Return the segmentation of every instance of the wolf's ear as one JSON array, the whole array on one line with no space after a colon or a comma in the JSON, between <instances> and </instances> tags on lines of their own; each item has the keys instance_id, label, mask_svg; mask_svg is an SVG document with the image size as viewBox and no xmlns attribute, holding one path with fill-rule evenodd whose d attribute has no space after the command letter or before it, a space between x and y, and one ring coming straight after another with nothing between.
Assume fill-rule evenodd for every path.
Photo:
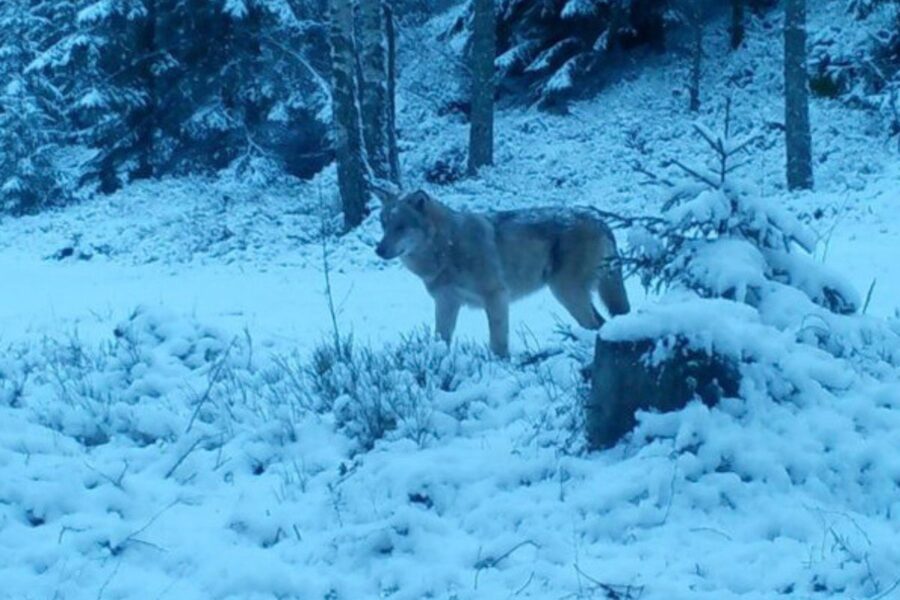
<instances>
[{"instance_id":1,"label":"wolf's ear","mask_svg":"<svg viewBox=\"0 0 900 600\"><path fill-rule=\"evenodd\" d=\"M428 201L430 200L430 196L423 190L418 190L407 196L406 201L416 210L422 212L424 211Z\"/></svg>"}]
</instances>

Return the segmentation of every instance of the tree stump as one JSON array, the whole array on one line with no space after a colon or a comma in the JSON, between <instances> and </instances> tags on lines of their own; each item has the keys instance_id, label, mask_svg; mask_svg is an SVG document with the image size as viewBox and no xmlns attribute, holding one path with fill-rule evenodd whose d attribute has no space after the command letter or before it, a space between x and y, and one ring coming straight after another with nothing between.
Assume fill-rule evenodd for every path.
<instances>
[{"instance_id":1,"label":"tree stump","mask_svg":"<svg viewBox=\"0 0 900 600\"><path fill-rule=\"evenodd\" d=\"M706 405L714 405L721 397L738 395L740 376L736 365L727 359L688 348L685 343L676 343L670 357L654 364L650 355L656 346L656 340L620 341L605 341L598 335L595 350L591 394L585 404L586 430L589 448L593 450L612 447L636 425L635 412L639 410L654 410L664 412L680 409L698 396Z\"/></svg>"}]
</instances>

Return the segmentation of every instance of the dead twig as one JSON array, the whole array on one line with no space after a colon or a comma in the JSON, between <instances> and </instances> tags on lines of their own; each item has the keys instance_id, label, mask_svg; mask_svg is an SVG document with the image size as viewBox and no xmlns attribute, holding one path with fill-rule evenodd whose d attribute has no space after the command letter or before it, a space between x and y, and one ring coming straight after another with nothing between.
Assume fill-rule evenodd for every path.
<instances>
[{"instance_id":1,"label":"dead twig","mask_svg":"<svg viewBox=\"0 0 900 600\"><path fill-rule=\"evenodd\" d=\"M583 571L577 563L574 566L577 573L593 584L596 589L602 590L609 600L637 600L643 594L644 586L633 586L630 584L613 584L602 582L594 578Z\"/></svg>"},{"instance_id":2,"label":"dead twig","mask_svg":"<svg viewBox=\"0 0 900 600\"><path fill-rule=\"evenodd\" d=\"M869 306L872 299L874 290L877 282L877 278L875 278L870 285L867 292L862 310L862 313L864 316L867 312Z\"/></svg>"},{"instance_id":3,"label":"dead twig","mask_svg":"<svg viewBox=\"0 0 900 600\"><path fill-rule=\"evenodd\" d=\"M168 470L164 476L164 480L172 476L177 469L186 459L202 442L206 440L206 436L201 436L193 442L185 452L180 456L169 470Z\"/></svg>"},{"instance_id":4,"label":"dead twig","mask_svg":"<svg viewBox=\"0 0 900 600\"><path fill-rule=\"evenodd\" d=\"M529 545L539 549L538 544L531 540L525 540L515 545L507 551L496 557L487 557L478 559L474 566L475 570L474 583L474 589L477 590L478 586L478 579L481 571L484 570L497 567L500 563L511 555L516 551L521 548ZM480 548L479 555L480 557Z\"/></svg>"},{"instance_id":5,"label":"dead twig","mask_svg":"<svg viewBox=\"0 0 900 600\"><path fill-rule=\"evenodd\" d=\"M209 371L210 374L207 387L197 404L192 414L184 434L189 433L200 411L210 398L213 387L219 382L222 373L231 351L237 343L237 337L234 337L222 355Z\"/></svg>"},{"instance_id":6,"label":"dead twig","mask_svg":"<svg viewBox=\"0 0 900 600\"><path fill-rule=\"evenodd\" d=\"M85 461L85 466L90 470L98 475L119 489L124 490L122 482L129 466L127 459L124 463L121 473L115 478L112 477L98 470Z\"/></svg>"}]
</instances>

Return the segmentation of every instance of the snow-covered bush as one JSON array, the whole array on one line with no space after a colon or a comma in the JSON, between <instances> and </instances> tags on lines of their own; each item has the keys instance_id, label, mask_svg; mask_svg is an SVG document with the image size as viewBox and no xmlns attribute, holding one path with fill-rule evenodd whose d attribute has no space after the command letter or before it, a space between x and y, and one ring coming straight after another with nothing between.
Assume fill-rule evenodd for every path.
<instances>
[{"instance_id":1,"label":"snow-covered bush","mask_svg":"<svg viewBox=\"0 0 900 600\"><path fill-rule=\"evenodd\" d=\"M141 309L135 311L114 329L112 338L97 344L85 343L76 333L60 338L45 338L40 344L10 349L17 360L3 371L11 374L7 393L36 415L39 422L91 446L107 443L114 435L125 436L142 445L162 440L174 440L196 419L221 426L225 423L221 387L226 365L238 355L233 343L220 333L185 319L176 319L162 311Z\"/></svg>"},{"instance_id":2,"label":"snow-covered bush","mask_svg":"<svg viewBox=\"0 0 900 600\"><path fill-rule=\"evenodd\" d=\"M811 257L817 242L815 234L787 210L731 178L730 174L742 165L734 163L755 139L755 133L738 139L730 137L727 123L725 133L721 137L699 123L695 129L712 151L713 159L708 165L688 165L676 160L673 164L692 177L690 182L676 187L663 209L662 219L648 221L647 226L633 233L631 238L632 256L646 284L659 288L684 287L708 298L720 297L759 306L790 290L799 290L816 304L836 313L851 314L859 308L860 301L855 290L842 278Z\"/></svg>"},{"instance_id":3,"label":"snow-covered bush","mask_svg":"<svg viewBox=\"0 0 900 600\"><path fill-rule=\"evenodd\" d=\"M859 379L889 377L900 364L900 336L884 322L856 314L861 304L857 293L843 278L812 258L817 239L813 232L784 207L732 179L736 157L750 146L754 136L732 139L727 121L724 135L718 135L698 124L697 133L714 152L710 165L689 165L675 160L674 165L690 176L690 183L674 187L660 218L646 219L630 233L630 267L640 273L645 284L665 292L660 302L613 320L602 331L602 339L612 342L657 341L648 359L653 363L666 360L686 348L716 356L740 370L742 398L764 397L801 403L818 402L855 386Z\"/></svg>"},{"instance_id":4,"label":"snow-covered bush","mask_svg":"<svg viewBox=\"0 0 900 600\"><path fill-rule=\"evenodd\" d=\"M482 348L463 344L449 348L423 329L403 336L399 342L382 347L343 342L339 349L332 343L319 344L310 356L255 354L250 334L234 336L162 310L139 308L115 327L109 339L90 344L75 334L6 348L0 366L0 405L24 409L43 425L90 446L105 445L118 435L138 445L178 443L181 438L206 441L228 439L249 425L268 441L279 446L297 440L299 427L310 419L331 423L359 449L370 449L376 441L388 436L411 439L420 444L435 434L431 415L439 408L439 396L479 380L490 364Z\"/></svg>"},{"instance_id":5,"label":"snow-covered bush","mask_svg":"<svg viewBox=\"0 0 900 600\"><path fill-rule=\"evenodd\" d=\"M463 179L466 173L466 156L465 151L458 147L451 147L443 150L433 160L430 164L426 165L426 169L424 173L424 177L427 182L439 185L444 185L453 183Z\"/></svg>"},{"instance_id":6,"label":"snow-covered bush","mask_svg":"<svg viewBox=\"0 0 900 600\"><path fill-rule=\"evenodd\" d=\"M318 345L304 370L309 384L304 394L316 411L332 413L337 427L343 431L363 449L367 449L390 432L412 439L421 444L432 434L430 421L437 393L455 391L462 383L479 376L486 360L485 352L474 346L458 344L451 348L435 339L429 331L422 329L407 335L398 343L379 348L358 345L351 340L344 341L339 346L331 342Z\"/></svg>"}]
</instances>

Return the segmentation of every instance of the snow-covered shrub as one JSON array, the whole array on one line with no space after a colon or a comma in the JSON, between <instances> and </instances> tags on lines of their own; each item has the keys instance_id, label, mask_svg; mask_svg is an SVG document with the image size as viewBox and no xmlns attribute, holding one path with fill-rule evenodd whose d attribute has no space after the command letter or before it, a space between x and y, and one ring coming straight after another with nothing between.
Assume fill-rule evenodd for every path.
<instances>
[{"instance_id":1,"label":"snow-covered shrub","mask_svg":"<svg viewBox=\"0 0 900 600\"><path fill-rule=\"evenodd\" d=\"M453 183L462 179L466 173L466 154L464 150L458 147L452 147L443 150L430 164L426 165L424 177L427 182L439 185L444 185Z\"/></svg>"},{"instance_id":2,"label":"snow-covered shrub","mask_svg":"<svg viewBox=\"0 0 900 600\"><path fill-rule=\"evenodd\" d=\"M316 348L305 370L310 388L304 396L314 401L314 410L333 413L336 426L357 442L361 448L368 449L391 431L422 444L431 433L430 420L436 394L455 390L464 382L480 375L486 358L483 351L473 346L457 345L451 348L435 339L428 330L418 330L403 337L400 342L380 348L359 345L348 339L337 346L334 342L323 343Z\"/></svg>"},{"instance_id":3,"label":"snow-covered shrub","mask_svg":"<svg viewBox=\"0 0 900 600\"><path fill-rule=\"evenodd\" d=\"M58 338L45 338L39 343L10 348L7 354L15 357L0 368L3 394L9 404L17 404L35 414L39 422L91 446L107 443L114 435L125 436L142 445L162 440L174 440L193 423L214 423L218 429L227 431L228 420L232 419L223 385L228 366L239 361L244 348L217 331L157 310L138 309L115 328L110 339L97 344L86 343L76 334Z\"/></svg>"},{"instance_id":4,"label":"snow-covered shrub","mask_svg":"<svg viewBox=\"0 0 900 600\"><path fill-rule=\"evenodd\" d=\"M678 161L673 163L691 176L692 181L676 188L664 206L662 219L648 221L647 226L633 233L631 238L632 256L646 284L661 287L684 287L706 298L720 297L759 306L780 294L800 291L816 304L836 313L851 314L859 308L860 300L855 290L841 277L813 259L811 254L818 242L815 234L782 206L762 196L728 176L740 165L733 162L756 139L754 133L739 139L729 137L727 125L725 136L720 136L698 123L696 130L713 152L713 159L708 165L687 165Z\"/></svg>"},{"instance_id":5,"label":"snow-covered shrub","mask_svg":"<svg viewBox=\"0 0 900 600\"><path fill-rule=\"evenodd\" d=\"M517 385L516 403L528 403L532 398L541 410L527 417L528 426L524 435L524 443L541 447L552 447L564 454L577 455L585 450L585 422L583 404L590 392L589 366L591 362L591 345L588 341L594 336L580 336L570 326L562 325L555 330L560 340L558 344L552 344L546 339L539 340L527 335L522 336L523 351L516 362L507 366Z\"/></svg>"},{"instance_id":6,"label":"snow-covered shrub","mask_svg":"<svg viewBox=\"0 0 900 600\"><path fill-rule=\"evenodd\" d=\"M75 334L7 347L0 363L0 404L29 411L37 422L89 446L108 444L115 436L126 438L138 445L197 443L228 439L250 426L259 438L279 446L297 441L299 428L309 420L331 423L359 448L368 449L388 434L422 443L435 434L431 421L438 397L479 379L488 362L483 349L459 343L452 348L436 341L428 331L419 330L402 337L399 342L382 347L343 342L338 349L333 342L319 345L310 356L255 354L250 333L234 336L163 310L140 307L115 327L108 339L89 344Z\"/></svg>"},{"instance_id":7,"label":"snow-covered shrub","mask_svg":"<svg viewBox=\"0 0 900 600\"><path fill-rule=\"evenodd\" d=\"M854 289L843 278L812 258L817 237L784 207L733 180L736 156L751 145L752 136L732 139L727 121L724 136L698 125L697 132L714 153L710 165L690 165L675 161L675 165L690 176L690 183L675 187L659 218L646 219L630 233L630 266L641 274L645 284L666 292L659 302L613 320L602 329L602 339L611 342L655 341L655 348L646 357L653 365L670 359L685 348L714 356L738 369L742 380L739 396L746 399L770 398L804 405L830 399L870 379L892 377L900 363L900 336L882 321L855 314L861 303Z\"/></svg>"},{"instance_id":8,"label":"snow-covered shrub","mask_svg":"<svg viewBox=\"0 0 900 600\"><path fill-rule=\"evenodd\" d=\"M30 376L30 367L23 358L24 350L8 348L0 359L0 405L4 405L14 408L19 408L22 403L24 390Z\"/></svg>"}]
</instances>

